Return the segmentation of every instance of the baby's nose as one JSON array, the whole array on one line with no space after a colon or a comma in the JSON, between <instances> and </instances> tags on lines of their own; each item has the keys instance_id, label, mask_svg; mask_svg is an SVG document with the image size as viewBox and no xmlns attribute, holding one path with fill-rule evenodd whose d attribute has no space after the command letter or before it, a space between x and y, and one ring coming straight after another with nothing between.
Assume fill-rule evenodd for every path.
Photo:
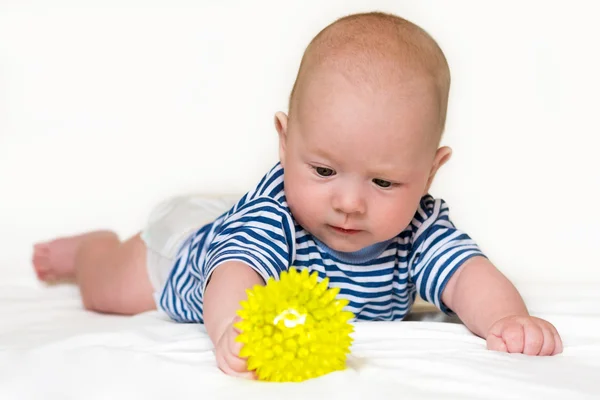
<instances>
[{"instance_id":1,"label":"baby's nose","mask_svg":"<svg viewBox=\"0 0 600 400\"><path fill-rule=\"evenodd\" d=\"M360 190L352 190L340 192L335 194L333 200L333 207L336 211L347 214L364 213L366 209L364 197Z\"/></svg>"}]
</instances>

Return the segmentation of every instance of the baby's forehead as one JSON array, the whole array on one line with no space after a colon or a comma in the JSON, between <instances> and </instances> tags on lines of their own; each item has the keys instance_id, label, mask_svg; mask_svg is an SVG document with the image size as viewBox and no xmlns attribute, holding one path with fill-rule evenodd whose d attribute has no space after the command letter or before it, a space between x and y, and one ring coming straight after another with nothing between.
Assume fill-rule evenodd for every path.
<instances>
[{"instance_id":1,"label":"baby's forehead","mask_svg":"<svg viewBox=\"0 0 600 400\"><path fill-rule=\"evenodd\" d=\"M299 106L289 129L309 139L312 144L327 143L334 147L342 144L363 146L366 139L369 146L377 142L384 146L376 152L384 153L392 147L399 147L407 150L413 146L422 147L424 139L427 143L437 135L438 119L438 110L428 94L406 98L391 98L387 96L379 96L375 93L328 90L321 91L311 90ZM315 85L316 88L324 88L319 85Z\"/></svg>"},{"instance_id":2,"label":"baby's forehead","mask_svg":"<svg viewBox=\"0 0 600 400\"><path fill-rule=\"evenodd\" d=\"M437 120L439 116L438 98L434 83L429 77L415 75L406 77L390 76L379 76L376 81L362 77L358 74L351 75L333 68L328 70L322 69L307 78L299 90L295 114L297 118L314 120L318 118L327 120L341 114L344 118L350 120L356 117L363 116L371 120L383 119L390 125L420 115Z\"/></svg>"},{"instance_id":3,"label":"baby's forehead","mask_svg":"<svg viewBox=\"0 0 600 400\"><path fill-rule=\"evenodd\" d=\"M315 143L330 144L334 147L343 142L349 146L353 143L360 147L365 143L363 139L368 138L367 147L379 142L383 145L375 150L374 154L383 154L400 148L404 151L412 150L424 151L436 146L437 143L427 144L432 140L437 142L439 118L439 109L436 104L436 97L432 95L431 86L417 79L405 83L403 89L392 89L382 83L376 88L369 82L351 81L338 74L316 74L312 79L306 79L306 85L310 87L302 90L290 128Z\"/></svg>"},{"instance_id":4,"label":"baby's forehead","mask_svg":"<svg viewBox=\"0 0 600 400\"><path fill-rule=\"evenodd\" d=\"M361 165L371 169L375 172L386 170L402 171L408 175L412 172L418 170L429 161L433 147L427 139L428 135L418 131L424 127L421 123L413 124L383 125L378 124L373 120L365 119L361 121L351 120L344 118L327 118L322 115L308 124L301 123L301 129L293 132L290 147L302 154L308 160L331 162L331 165L346 167Z\"/></svg>"}]
</instances>

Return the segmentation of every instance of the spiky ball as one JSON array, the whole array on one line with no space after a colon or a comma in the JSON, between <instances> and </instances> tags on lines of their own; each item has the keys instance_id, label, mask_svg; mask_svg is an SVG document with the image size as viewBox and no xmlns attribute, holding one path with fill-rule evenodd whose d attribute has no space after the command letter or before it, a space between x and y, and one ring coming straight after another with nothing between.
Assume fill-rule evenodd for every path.
<instances>
[{"instance_id":1,"label":"spiky ball","mask_svg":"<svg viewBox=\"0 0 600 400\"><path fill-rule=\"evenodd\" d=\"M317 283L318 276L316 272L310 275L305 268L299 273L296 269L292 268L281 274L279 282L270 277L265 286L256 285L251 290L247 290L248 300L240 302L242 307L237 314L242 318L235 326L241 331L236 340L244 344L240 353L240 357L248 357L248 370L255 370L259 380L270 381L301 381L344 369L352 340L353 327L348 321L354 317L353 313L342 310L349 302L344 299L336 299L340 288L328 288L328 277Z\"/></svg>"}]
</instances>

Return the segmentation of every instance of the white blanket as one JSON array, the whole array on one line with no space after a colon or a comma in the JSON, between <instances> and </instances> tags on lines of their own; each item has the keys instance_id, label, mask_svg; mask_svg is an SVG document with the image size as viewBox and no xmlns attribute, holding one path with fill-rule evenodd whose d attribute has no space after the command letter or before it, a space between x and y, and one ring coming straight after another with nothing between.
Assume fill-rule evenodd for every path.
<instances>
[{"instance_id":1,"label":"white blanket","mask_svg":"<svg viewBox=\"0 0 600 400\"><path fill-rule=\"evenodd\" d=\"M108 316L83 311L75 288L66 286L40 289L5 285L0 285L0 399L160 399L258 398L267 399L313 398L334 399L388 398L411 399L600 399L600 316L597 310L600 296L592 286L563 287L559 291L554 287L528 288L530 309L537 315L548 319L557 326L565 342L564 354L552 357L533 357L487 351L484 340L474 336L461 324L434 322L357 323L354 343L347 370L298 384L279 384L239 380L224 375L216 367L211 344L202 326L172 323L156 311L133 317Z\"/></svg>"}]
</instances>

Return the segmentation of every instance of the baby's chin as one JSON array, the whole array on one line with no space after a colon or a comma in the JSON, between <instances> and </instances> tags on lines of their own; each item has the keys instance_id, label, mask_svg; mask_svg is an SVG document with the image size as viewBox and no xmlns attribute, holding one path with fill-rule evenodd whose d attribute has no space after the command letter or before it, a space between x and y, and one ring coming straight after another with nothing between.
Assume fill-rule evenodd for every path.
<instances>
[{"instance_id":1,"label":"baby's chin","mask_svg":"<svg viewBox=\"0 0 600 400\"><path fill-rule=\"evenodd\" d=\"M336 251L344 253L351 253L356 252L365 248L369 246L369 244L365 245L357 245L351 244L343 245L331 244L331 245L326 243L329 248Z\"/></svg>"},{"instance_id":2,"label":"baby's chin","mask_svg":"<svg viewBox=\"0 0 600 400\"><path fill-rule=\"evenodd\" d=\"M325 228L324 232L310 233L329 248L335 251L347 253L359 251L375 243L367 239L368 232L364 231L348 235L341 234L337 234L333 232L326 232L332 228Z\"/></svg>"}]
</instances>

